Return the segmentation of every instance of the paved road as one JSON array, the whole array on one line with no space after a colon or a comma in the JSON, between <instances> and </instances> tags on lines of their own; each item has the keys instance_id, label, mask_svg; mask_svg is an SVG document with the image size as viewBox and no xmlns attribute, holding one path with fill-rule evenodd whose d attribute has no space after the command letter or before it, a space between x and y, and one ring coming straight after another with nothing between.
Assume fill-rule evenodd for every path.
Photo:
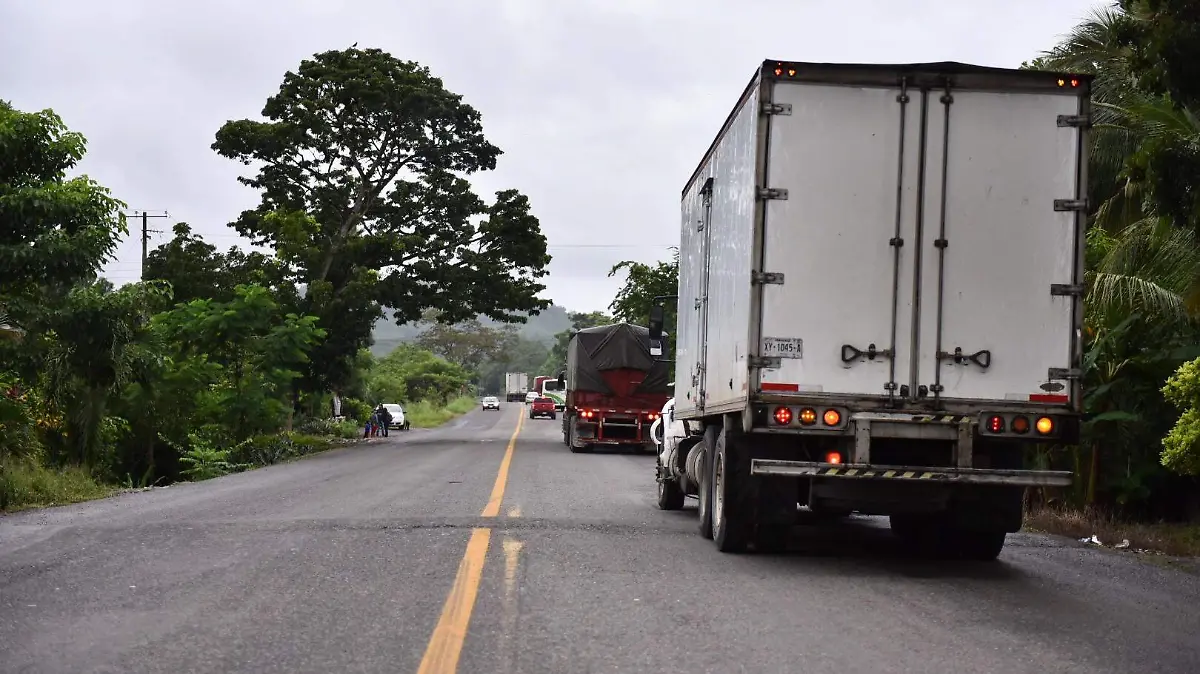
<instances>
[{"instance_id":1,"label":"paved road","mask_svg":"<svg viewBox=\"0 0 1200 674\"><path fill-rule=\"evenodd\" d=\"M940 564L907 557L882 525L866 519L827 529L798 528L789 555L722 555L695 533L694 512L663 513L653 507L652 457L629 455L571 455L561 443L558 422L525 419L512 451L508 451L521 406L508 404L502 412L474 412L441 429L409 433L281 466L86 504L0 518L0 672L288 672L476 672L485 674L627 672L837 672L999 672L1200 672L1200 576L1143 562L1132 556L1035 536L1012 536L999 564Z\"/></svg>"}]
</instances>

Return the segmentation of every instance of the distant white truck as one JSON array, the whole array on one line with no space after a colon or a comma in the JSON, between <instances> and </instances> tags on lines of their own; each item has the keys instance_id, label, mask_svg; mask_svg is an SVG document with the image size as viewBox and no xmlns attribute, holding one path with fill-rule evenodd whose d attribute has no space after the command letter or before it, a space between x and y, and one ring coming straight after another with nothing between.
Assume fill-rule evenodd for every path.
<instances>
[{"instance_id":1,"label":"distant white truck","mask_svg":"<svg viewBox=\"0 0 1200 674\"><path fill-rule=\"evenodd\" d=\"M522 402L529 391L529 378L527 374L522 372L509 372L505 374L505 393L507 402Z\"/></svg>"},{"instance_id":2,"label":"distant white truck","mask_svg":"<svg viewBox=\"0 0 1200 674\"><path fill-rule=\"evenodd\" d=\"M988 68L960 64L848 65L768 61L757 71L683 191L675 393L660 432L659 508L678 509L687 494L699 497L700 532L724 551L780 549L801 505L834 518L854 511L890 516L894 532L941 554L994 560L1008 533L1020 529L1025 487L1070 485L1071 472L1028 469L1025 452L1031 444L1074 443L1079 430L1087 134L1090 80L1087 76ZM652 341L662 332L663 307L654 307L650 322Z\"/></svg>"}]
</instances>

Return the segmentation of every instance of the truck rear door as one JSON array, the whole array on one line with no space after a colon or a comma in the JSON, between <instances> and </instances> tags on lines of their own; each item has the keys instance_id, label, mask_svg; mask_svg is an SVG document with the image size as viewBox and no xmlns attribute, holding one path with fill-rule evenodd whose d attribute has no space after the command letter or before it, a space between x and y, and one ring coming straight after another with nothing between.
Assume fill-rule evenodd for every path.
<instances>
[{"instance_id":1,"label":"truck rear door","mask_svg":"<svg viewBox=\"0 0 1200 674\"><path fill-rule=\"evenodd\" d=\"M920 233L921 259L917 381L932 394L948 399L1014 400L1065 404L1071 401L1066 380L1052 381L1050 370L1071 368L1078 290L1070 287L1076 280L1077 244L1081 235L1074 210L1056 210L1055 200L1073 200L1079 192L1080 132L1070 125L1059 126L1058 119L1080 116L1082 98L1069 92L1022 93L952 90L930 93L927 153L929 171Z\"/></svg>"},{"instance_id":2,"label":"truck rear door","mask_svg":"<svg viewBox=\"0 0 1200 674\"><path fill-rule=\"evenodd\" d=\"M770 116L766 187L787 190L786 198L767 198L765 204L762 272L783 274L782 283L762 284L760 356L780 359L775 366L761 370L761 391L886 396L889 382L906 382L910 371L913 257L899 242L914 230L920 122L919 105L897 100L909 94L895 87L852 87L830 84L775 82L772 102L783 110Z\"/></svg>"},{"instance_id":3,"label":"truck rear door","mask_svg":"<svg viewBox=\"0 0 1200 674\"><path fill-rule=\"evenodd\" d=\"M938 398L1068 404L1073 387L1054 379L1077 363L1081 222L1078 206L1082 136L1077 124L1087 97L1083 89L1029 81L1024 72L1018 90L990 87L945 89L945 77L903 73L847 84L820 77L772 80L764 191L761 301L759 391L765 393L816 392L854 396L901 396L913 401Z\"/></svg>"}]
</instances>

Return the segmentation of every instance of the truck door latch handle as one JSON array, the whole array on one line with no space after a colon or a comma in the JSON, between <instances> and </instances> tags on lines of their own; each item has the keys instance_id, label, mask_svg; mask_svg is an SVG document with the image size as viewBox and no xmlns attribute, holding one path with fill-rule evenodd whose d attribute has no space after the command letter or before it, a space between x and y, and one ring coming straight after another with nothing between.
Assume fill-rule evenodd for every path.
<instances>
[{"instance_id":1,"label":"truck door latch handle","mask_svg":"<svg viewBox=\"0 0 1200 674\"><path fill-rule=\"evenodd\" d=\"M870 360L874 360L879 357L891 358L893 353L891 349L885 349L881 350L877 349L876 344L871 343L865 351L858 349L852 345L846 344L841 347L841 358L844 363L849 363L865 355Z\"/></svg>"},{"instance_id":2,"label":"truck door latch handle","mask_svg":"<svg viewBox=\"0 0 1200 674\"><path fill-rule=\"evenodd\" d=\"M951 360L956 364L966 364L968 361L974 363L983 369L990 368L991 354L990 350L981 350L971 354L964 354L961 347L956 347L953 353L941 351L937 352L937 358L940 360Z\"/></svg>"}]
</instances>

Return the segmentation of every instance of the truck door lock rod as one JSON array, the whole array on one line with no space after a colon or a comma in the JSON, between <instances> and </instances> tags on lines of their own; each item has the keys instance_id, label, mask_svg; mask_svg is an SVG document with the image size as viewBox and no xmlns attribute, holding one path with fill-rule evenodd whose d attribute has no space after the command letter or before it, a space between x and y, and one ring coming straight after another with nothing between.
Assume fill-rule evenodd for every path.
<instances>
[{"instance_id":1,"label":"truck door lock rod","mask_svg":"<svg viewBox=\"0 0 1200 674\"><path fill-rule=\"evenodd\" d=\"M983 369L989 368L991 361L991 354L990 350L981 350L969 355L964 354L961 347L955 347L953 353L938 351L936 355L939 360L952 360L956 364L966 364L968 361L974 363Z\"/></svg>"},{"instance_id":2,"label":"truck door lock rod","mask_svg":"<svg viewBox=\"0 0 1200 674\"><path fill-rule=\"evenodd\" d=\"M873 361L878 357L893 358L893 349L887 349L879 350L875 343L871 343L865 351L848 344L842 345L841 350L841 358L844 363L849 363L865 355L868 359Z\"/></svg>"}]
</instances>

